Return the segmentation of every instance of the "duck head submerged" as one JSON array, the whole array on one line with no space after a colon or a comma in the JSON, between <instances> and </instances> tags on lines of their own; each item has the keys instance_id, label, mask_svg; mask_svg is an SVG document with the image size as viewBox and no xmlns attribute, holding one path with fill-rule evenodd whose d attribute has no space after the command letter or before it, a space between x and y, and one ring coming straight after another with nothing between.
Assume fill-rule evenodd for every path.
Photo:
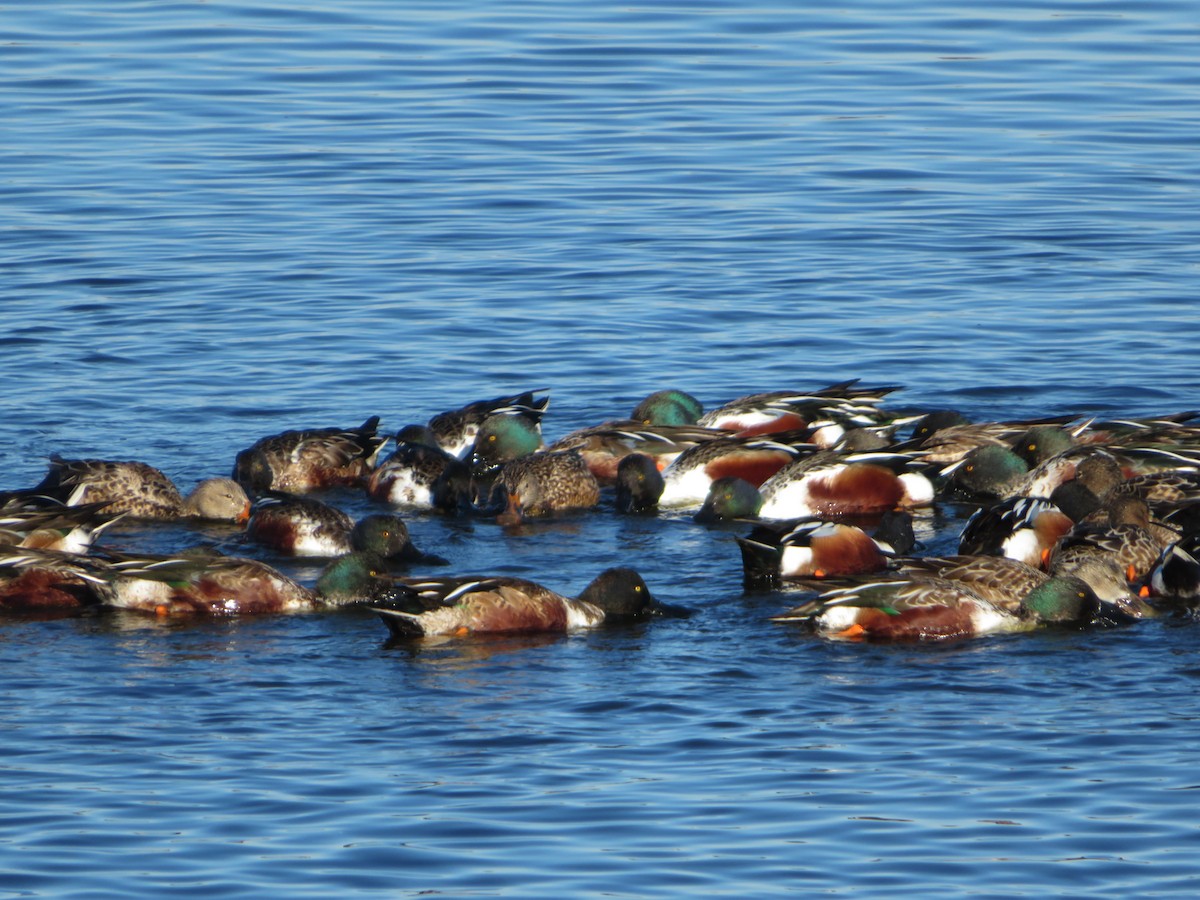
<instances>
[{"instance_id":1,"label":"duck head submerged","mask_svg":"<svg viewBox=\"0 0 1200 900\"><path fill-rule=\"evenodd\" d=\"M617 468L615 505L618 512L630 514L652 513L657 511L658 503L663 491L664 483L662 475L655 460L646 454L634 453L621 458Z\"/></svg>"},{"instance_id":2,"label":"duck head submerged","mask_svg":"<svg viewBox=\"0 0 1200 900\"><path fill-rule=\"evenodd\" d=\"M693 517L695 521L705 524L734 519L756 517L762 508L763 500L761 493L752 483L736 477L722 477L713 481L706 498L699 511Z\"/></svg>"}]
</instances>

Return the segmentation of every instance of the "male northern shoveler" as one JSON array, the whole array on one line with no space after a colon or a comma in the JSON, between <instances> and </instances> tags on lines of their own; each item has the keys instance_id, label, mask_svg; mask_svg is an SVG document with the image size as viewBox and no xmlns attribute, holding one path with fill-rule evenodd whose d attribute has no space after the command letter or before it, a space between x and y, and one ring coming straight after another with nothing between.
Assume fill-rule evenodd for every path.
<instances>
[{"instance_id":1,"label":"male northern shoveler","mask_svg":"<svg viewBox=\"0 0 1200 900\"><path fill-rule=\"evenodd\" d=\"M1151 596L1193 602L1200 597L1200 533L1191 533L1182 536L1175 542L1166 547L1152 568L1145 583Z\"/></svg>"},{"instance_id":2,"label":"male northern shoveler","mask_svg":"<svg viewBox=\"0 0 1200 900\"><path fill-rule=\"evenodd\" d=\"M99 587L104 584L99 564L87 557L72 553L0 545L0 612L69 614L100 605Z\"/></svg>"},{"instance_id":3,"label":"male northern shoveler","mask_svg":"<svg viewBox=\"0 0 1200 900\"><path fill-rule=\"evenodd\" d=\"M187 497L182 496L175 484L160 470L142 462L92 459L67 459L53 454L47 474L41 483L31 488L9 493L11 497L49 497L68 506L93 506L110 515L124 514L134 518L161 520L192 518L244 522L248 516L250 503L242 487L228 478L212 478L201 481Z\"/></svg>"},{"instance_id":4,"label":"male northern shoveler","mask_svg":"<svg viewBox=\"0 0 1200 900\"><path fill-rule=\"evenodd\" d=\"M728 436L728 432L692 425L644 425L637 423L616 421L578 429L553 442L548 450L575 450L581 453L593 474L603 484L614 484L620 461L626 456L636 453L652 457L661 471L686 451L699 444Z\"/></svg>"},{"instance_id":5,"label":"male northern shoveler","mask_svg":"<svg viewBox=\"0 0 1200 900\"><path fill-rule=\"evenodd\" d=\"M538 434L538 445L541 446L540 423L549 404L548 390L540 389L488 400L472 402L458 409L437 414L430 419L428 425L440 447L461 459L474 447L480 425L489 418L495 416L507 416L521 419Z\"/></svg>"},{"instance_id":6,"label":"male northern shoveler","mask_svg":"<svg viewBox=\"0 0 1200 900\"><path fill-rule=\"evenodd\" d=\"M544 443L540 428L527 417L501 414L488 417L479 423L470 455L470 463L474 477L485 480L494 476L504 464L544 449Z\"/></svg>"},{"instance_id":7,"label":"male northern shoveler","mask_svg":"<svg viewBox=\"0 0 1200 900\"><path fill-rule=\"evenodd\" d=\"M471 473L467 463L443 449L427 426L408 426L397 433L395 450L371 472L367 482L367 493L374 499L400 507L458 512L469 507L471 500Z\"/></svg>"},{"instance_id":8,"label":"male northern shoveler","mask_svg":"<svg viewBox=\"0 0 1200 900\"><path fill-rule=\"evenodd\" d=\"M315 612L353 604L372 604L390 600L392 585L381 560L369 554L354 553L334 560L325 568L313 589L304 586L265 563L257 560L200 552L172 557L111 554L104 585L98 589L106 606L166 616L226 616Z\"/></svg>"},{"instance_id":9,"label":"male northern shoveler","mask_svg":"<svg viewBox=\"0 0 1200 900\"><path fill-rule=\"evenodd\" d=\"M1055 503L1044 498L1029 498L1019 496L987 506L980 507L967 521L960 537L958 549L960 554L1009 557L1035 567L1042 567L1058 540L1074 526L1073 520L1061 511Z\"/></svg>"},{"instance_id":10,"label":"male northern shoveler","mask_svg":"<svg viewBox=\"0 0 1200 900\"><path fill-rule=\"evenodd\" d=\"M695 521L706 524L741 519L754 519L758 517L762 507L762 494L756 486L740 478L732 476L726 476L713 481L701 507L693 516Z\"/></svg>"},{"instance_id":11,"label":"male northern shoveler","mask_svg":"<svg viewBox=\"0 0 1200 900\"><path fill-rule=\"evenodd\" d=\"M668 614L684 614L681 610L657 602L638 573L628 568L612 568L602 573L574 600L531 581L512 577L463 577L397 580L409 590L397 595L392 602L374 607L394 637L409 637L508 632L565 632L593 627L608 622L632 621Z\"/></svg>"},{"instance_id":12,"label":"male northern shoveler","mask_svg":"<svg viewBox=\"0 0 1200 900\"><path fill-rule=\"evenodd\" d=\"M246 532L247 538L284 555L302 557L337 557L356 552L371 554L385 560L410 561L439 561L438 557L428 557L413 546L406 523L398 516L390 514L372 514L356 522L343 510L313 498L279 494L272 494L261 498L254 505Z\"/></svg>"},{"instance_id":13,"label":"male northern shoveler","mask_svg":"<svg viewBox=\"0 0 1200 900\"><path fill-rule=\"evenodd\" d=\"M708 496L714 482L727 477L736 477L757 487L812 447L804 443L801 433L791 433L798 443L768 438L731 436L698 444L682 453L663 471L664 489L659 501L661 507L686 508L702 506Z\"/></svg>"},{"instance_id":14,"label":"male northern shoveler","mask_svg":"<svg viewBox=\"0 0 1200 900\"><path fill-rule=\"evenodd\" d=\"M986 446L994 446L1012 450L1014 443L1040 425L1065 426L1072 417L1054 417L1015 421L971 423L956 411L941 410L930 413L916 421L910 439L896 448L913 453L929 464L949 465L961 460L970 452Z\"/></svg>"},{"instance_id":15,"label":"male northern shoveler","mask_svg":"<svg viewBox=\"0 0 1200 900\"><path fill-rule=\"evenodd\" d=\"M501 468L499 479L506 491L508 507L501 524L515 524L525 517L541 516L563 511L594 508L600 501L600 487L580 454L574 451L551 452L542 451L510 461Z\"/></svg>"},{"instance_id":16,"label":"male northern shoveler","mask_svg":"<svg viewBox=\"0 0 1200 900\"><path fill-rule=\"evenodd\" d=\"M892 509L910 509L930 505L934 498L934 487L922 472L905 470L911 459L907 455L890 453L844 454L824 451L789 464L761 485L763 504L759 514L764 518L788 519L812 517L829 518L863 515L877 515Z\"/></svg>"},{"instance_id":17,"label":"male northern shoveler","mask_svg":"<svg viewBox=\"0 0 1200 900\"><path fill-rule=\"evenodd\" d=\"M106 503L78 506L69 506L48 498L25 501L13 500L0 509L0 543L18 547L51 550L80 554L87 552L101 532L122 518L122 514L112 515L105 513Z\"/></svg>"},{"instance_id":18,"label":"male northern shoveler","mask_svg":"<svg viewBox=\"0 0 1200 900\"><path fill-rule=\"evenodd\" d=\"M854 379L811 392L775 391L745 396L729 402L701 416L698 424L745 434L771 434L787 431L833 426L833 434L827 434L818 442L823 446L830 446L837 441L842 429L852 426L869 427L884 425L888 417L879 411L878 405L887 394L899 390L898 386L874 387L858 387L858 380Z\"/></svg>"},{"instance_id":19,"label":"male northern shoveler","mask_svg":"<svg viewBox=\"0 0 1200 900\"><path fill-rule=\"evenodd\" d=\"M675 389L665 389L650 394L637 405L631 414L630 419L642 425L684 426L697 424L703 413L703 405L693 396L683 391Z\"/></svg>"},{"instance_id":20,"label":"male northern shoveler","mask_svg":"<svg viewBox=\"0 0 1200 900\"><path fill-rule=\"evenodd\" d=\"M1015 613L992 603L962 583L942 578L923 576L869 583L833 590L773 619L780 622L803 621L826 637L855 640L936 641L967 638L991 634L1032 630L1043 624L1082 626L1100 620L1127 621L1128 617L1103 604L1087 584L1075 577L1050 578L1027 593Z\"/></svg>"},{"instance_id":21,"label":"male northern shoveler","mask_svg":"<svg viewBox=\"0 0 1200 900\"><path fill-rule=\"evenodd\" d=\"M945 557L929 557L907 558L897 562L898 571L907 576L922 578L932 577L958 583L978 596L1011 613L1018 612L1025 597L1031 590L1046 583L1050 578L1044 571L1015 559L998 556L957 555Z\"/></svg>"},{"instance_id":22,"label":"male northern shoveler","mask_svg":"<svg viewBox=\"0 0 1200 900\"><path fill-rule=\"evenodd\" d=\"M615 489L615 508L619 513L634 514L651 513L657 511L659 499L663 490L664 480L656 462L652 457L639 453L633 453L622 458L617 469Z\"/></svg>"},{"instance_id":23,"label":"male northern shoveler","mask_svg":"<svg viewBox=\"0 0 1200 900\"><path fill-rule=\"evenodd\" d=\"M272 490L299 493L326 487L361 485L375 464L378 453L391 437L377 435L379 416L372 416L359 427L350 429L330 428L288 431L261 439L237 454L233 475L234 479L251 491L261 493Z\"/></svg>"},{"instance_id":24,"label":"male northern shoveler","mask_svg":"<svg viewBox=\"0 0 1200 900\"><path fill-rule=\"evenodd\" d=\"M350 534L354 526L354 520L344 511L317 499L275 493L264 496L254 503L246 529L246 538L281 554L290 556L335 557L351 552Z\"/></svg>"},{"instance_id":25,"label":"male northern shoveler","mask_svg":"<svg viewBox=\"0 0 1200 900\"><path fill-rule=\"evenodd\" d=\"M875 572L885 568L893 550L873 538L860 527L816 519L763 522L756 526L748 536L737 538L743 561L744 584L748 588L775 588L782 578L799 578L818 579Z\"/></svg>"},{"instance_id":26,"label":"male northern shoveler","mask_svg":"<svg viewBox=\"0 0 1200 900\"><path fill-rule=\"evenodd\" d=\"M1058 488L1075 477L1077 461L1081 458L1068 451L1049 458L1031 469L1023 459L1007 447L989 445L972 450L958 461L943 469L940 474L947 476L946 491L974 499L981 498L1007 499L1015 496L1048 497Z\"/></svg>"}]
</instances>

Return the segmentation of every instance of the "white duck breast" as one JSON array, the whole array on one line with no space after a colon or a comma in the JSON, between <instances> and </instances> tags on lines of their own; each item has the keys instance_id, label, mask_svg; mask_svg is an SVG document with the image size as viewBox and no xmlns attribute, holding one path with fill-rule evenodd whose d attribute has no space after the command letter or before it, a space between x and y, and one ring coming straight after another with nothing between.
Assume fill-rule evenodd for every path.
<instances>
[{"instance_id":1,"label":"white duck breast","mask_svg":"<svg viewBox=\"0 0 1200 900\"><path fill-rule=\"evenodd\" d=\"M433 506L432 492L429 485L418 482L412 469L407 467L397 466L380 473L386 478L387 487L385 497L386 501L393 505L427 509Z\"/></svg>"},{"instance_id":2,"label":"white duck breast","mask_svg":"<svg viewBox=\"0 0 1200 900\"><path fill-rule=\"evenodd\" d=\"M702 466L689 466L678 468L672 465L663 470L664 489L659 499L659 506L675 508L692 507L700 507L707 497L713 481Z\"/></svg>"}]
</instances>

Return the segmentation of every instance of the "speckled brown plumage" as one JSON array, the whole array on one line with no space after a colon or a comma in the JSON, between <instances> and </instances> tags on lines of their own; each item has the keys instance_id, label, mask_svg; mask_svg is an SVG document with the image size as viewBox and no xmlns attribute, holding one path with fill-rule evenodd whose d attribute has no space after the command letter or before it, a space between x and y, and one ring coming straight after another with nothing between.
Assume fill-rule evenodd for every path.
<instances>
[{"instance_id":1,"label":"speckled brown plumage","mask_svg":"<svg viewBox=\"0 0 1200 900\"><path fill-rule=\"evenodd\" d=\"M324 487L360 484L369 473L379 451L390 438L376 434L379 418L375 415L357 428L347 429L330 428L288 431L261 439L250 447L238 453L232 477L250 490L260 492L269 490L303 492Z\"/></svg>"}]
</instances>

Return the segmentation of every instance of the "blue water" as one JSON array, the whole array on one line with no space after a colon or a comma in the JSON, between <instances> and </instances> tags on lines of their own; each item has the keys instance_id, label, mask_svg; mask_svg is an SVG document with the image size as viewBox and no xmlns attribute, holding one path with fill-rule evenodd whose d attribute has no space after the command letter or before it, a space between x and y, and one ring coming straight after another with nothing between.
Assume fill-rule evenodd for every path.
<instances>
[{"instance_id":1,"label":"blue water","mask_svg":"<svg viewBox=\"0 0 1200 900\"><path fill-rule=\"evenodd\" d=\"M284 428L355 424L375 413L389 430L463 403L527 388L551 388L547 437L626 413L651 390L678 386L711 406L753 390L818 387L845 378L904 385L891 407L957 406L975 417L1168 412L1197 406L1200 250L1200 29L1191 2L757 4L467 3L27 2L0 10L0 487L36 482L50 452L151 461L184 485L230 469L237 450ZM787 895L1194 896L1200 886L1196 846L1198 624L1163 620L1103 633L1026 635L937 648L833 645L767 621L789 598L743 592L733 530L705 530L680 514L630 521L600 510L507 533L491 522L412 517L414 541L463 571L519 573L574 593L605 565L634 564L661 598L694 608L691 619L564 638L511 638L386 646L381 622L359 612L171 626L125 616L0 622L0 897L259 896L757 897ZM105 537L113 545L163 550L237 537L228 530L124 525ZM930 551L954 545L961 511L944 508L920 524ZM357 516L376 508L344 491L331 497Z\"/></svg>"}]
</instances>

